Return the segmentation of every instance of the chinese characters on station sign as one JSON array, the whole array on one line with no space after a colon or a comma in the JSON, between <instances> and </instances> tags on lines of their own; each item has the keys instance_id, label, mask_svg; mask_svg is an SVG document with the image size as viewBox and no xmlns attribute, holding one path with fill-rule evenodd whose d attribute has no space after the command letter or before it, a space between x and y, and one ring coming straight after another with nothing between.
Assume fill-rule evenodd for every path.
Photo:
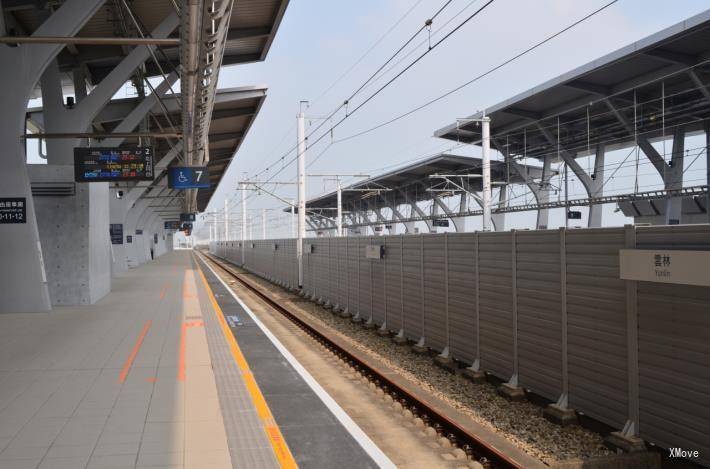
<instances>
[{"instance_id":1,"label":"chinese characters on station sign","mask_svg":"<svg viewBox=\"0 0 710 469\"><path fill-rule=\"evenodd\" d=\"M706 286L710 286L710 259L710 251L661 250L621 249L620 254L620 279L654 282Z\"/></svg>"},{"instance_id":2,"label":"chinese characters on station sign","mask_svg":"<svg viewBox=\"0 0 710 469\"><path fill-rule=\"evenodd\" d=\"M153 180L154 174L152 149L148 147L104 148L79 147L74 149L74 169L76 182L105 182Z\"/></svg>"},{"instance_id":3,"label":"chinese characters on station sign","mask_svg":"<svg viewBox=\"0 0 710 469\"><path fill-rule=\"evenodd\" d=\"M26 223L26 198L0 198L0 224L22 224Z\"/></svg>"}]
</instances>

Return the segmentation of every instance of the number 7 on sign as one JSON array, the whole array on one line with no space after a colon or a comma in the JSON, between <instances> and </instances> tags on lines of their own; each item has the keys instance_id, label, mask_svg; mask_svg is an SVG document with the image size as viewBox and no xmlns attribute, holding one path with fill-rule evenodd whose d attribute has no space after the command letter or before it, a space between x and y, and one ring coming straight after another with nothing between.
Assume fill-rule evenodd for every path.
<instances>
[{"instance_id":1,"label":"number 7 on sign","mask_svg":"<svg viewBox=\"0 0 710 469\"><path fill-rule=\"evenodd\" d=\"M203 171L199 170L195 171L195 172L197 175L196 182L200 182Z\"/></svg>"}]
</instances>

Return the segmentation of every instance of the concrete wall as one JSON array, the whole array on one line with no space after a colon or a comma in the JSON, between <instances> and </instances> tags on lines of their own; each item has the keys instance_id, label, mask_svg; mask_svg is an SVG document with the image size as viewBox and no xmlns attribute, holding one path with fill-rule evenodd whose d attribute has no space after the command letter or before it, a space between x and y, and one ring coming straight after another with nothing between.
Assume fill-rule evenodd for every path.
<instances>
[{"instance_id":1,"label":"concrete wall","mask_svg":"<svg viewBox=\"0 0 710 469\"><path fill-rule=\"evenodd\" d=\"M37 196L34 200L40 239L44 256L51 303L57 305L93 304L107 294L111 287L111 256L109 232L109 192L107 183L77 184L75 196ZM73 182L74 178L72 165L27 165L31 182Z\"/></svg>"}]
</instances>

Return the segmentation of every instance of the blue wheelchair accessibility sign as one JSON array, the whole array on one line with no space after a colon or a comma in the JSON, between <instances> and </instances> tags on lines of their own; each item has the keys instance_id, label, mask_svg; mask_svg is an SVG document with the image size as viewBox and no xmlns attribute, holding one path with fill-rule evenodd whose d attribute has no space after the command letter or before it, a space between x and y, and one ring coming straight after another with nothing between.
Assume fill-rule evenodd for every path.
<instances>
[{"instance_id":1,"label":"blue wheelchair accessibility sign","mask_svg":"<svg viewBox=\"0 0 710 469\"><path fill-rule=\"evenodd\" d=\"M208 188L210 187L208 167L171 167L169 170L169 187L175 189Z\"/></svg>"}]
</instances>

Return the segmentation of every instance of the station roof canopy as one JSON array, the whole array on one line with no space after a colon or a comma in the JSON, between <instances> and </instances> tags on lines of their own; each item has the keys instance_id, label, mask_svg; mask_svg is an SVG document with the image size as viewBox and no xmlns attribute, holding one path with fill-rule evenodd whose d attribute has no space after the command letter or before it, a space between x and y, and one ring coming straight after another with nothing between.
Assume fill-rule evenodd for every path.
<instances>
[{"instance_id":1,"label":"station roof canopy","mask_svg":"<svg viewBox=\"0 0 710 469\"><path fill-rule=\"evenodd\" d=\"M480 192L482 188L481 170L482 162L480 158L469 157L442 153L392 171L351 184L342 188L342 207L364 208L373 205L384 207L393 203L397 205L430 200L436 196L446 196L462 190L451 184L445 184L445 179L429 177L435 175L460 175L447 178L459 185L466 181L469 192ZM525 181L517 172L509 171L505 163L491 160L491 179L493 183L514 184L521 184ZM307 208L316 212L323 209L337 209L337 190L307 201ZM534 178L541 178L541 168L520 165Z\"/></svg>"},{"instance_id":2,"label":"station roof canopy","mask_svg":"<svg viewBox=\"0 0 710 469\"><path fill-rule=\"evenodd\" d=\"M246 86L248 87L225 88L217 89L208 134L209 152L207 165L210 173L210 189L197 189L197 208L199 212L205 209L218 185L257 116L266 97L267 88L263 86ZM138 104L138 98L130 98L111 101L95 120L94 125L101 125L105 131L111 132L121 121L126 114ZM157 102L151 111L150 131L157 132L170 129L170 125L161 106ZM181 123L180 95L178 93L175 98L163 98L163 105L173 123ZM170 148L166 139L156 139L153 143L156 155L167 154ZM126 142L135 145L135 140Z\"/></svg>"},{"instance_id":3,"label":"station roof canopy","mask_svg":"<svg viewBox=\"0 0 710 469\"><path fill-rule=\"evenodd\" d=\"M620 49L486 109L485 113L491 120L492 146L504 153L542 158L557 151L558 137L562 149L577 156L586 154L598 143L604 143L609 150L633 145L636 137L654 139L673 133L674 129L683 126L686 132L701 131L710 115L710 9L702 13ZM480 145L481 135L480 125L474 120L482 118L482 111L434 132L436 137Z\"/></svg>"},{"instance_id":4,"label":"station roof canopy","mask_svg":"<svg viewBox=\"0 0 710 469\"><path fill-rule=\"evenodd\" d=\"M219 89L217 93L208 135L209 147L209 160L207 164L210 175L210 189L199 189L197 196L197 207L199 211L204 211L252 125L266 97L266 88L256 87L241 87L242 88Z\"/></svg>"},{"instance_id":5,"label":"station roof canopy","mask_svg":"<svg viewBox=\"0 0 710 469\"><path fill-rule=\"evenodd\" d=\"M270 48L288 4L288 0L241 0L234 2L222 62L223 66L264 60ZM112 71L131 51L130 47L115 45L71 45L63 49L58 56L59 70L70 72L79 65L85 71L90 85L95 86ZM75 36L77 37L141 37L136 25L119 1L105 3ZM47 14L36 6L41 3L34 0L3 0L3 9L11 21L5 27L16 36L29 36L37 30ZM150 33L182 2L173 0L132 0L129 4L143 33ZM180 47L176 46L161 46L156 56L161 67L167 74L180 67ZM159 76L161 71L153 60L144 63L147 76ZM169 37L178 38L181 30L177 27ZM60 1L50 2L55 4L64 2Z\"/></svg>"},{"instance_id":6,"label":"station roof canopy","mask_svg":"<svg viewBox=\"0 0 710 469\"><path fill-rule=\"evenodd\" d=\"M266 97L267 88L260 86L218 89L214 104L209 131L209 160L207 164L209 168L211 187L207 189L199 189L197 195L198 210L204 210L255 119ZM111 133L121 122L140 102L140 98L124 98L110 101L96 118L93 125ZM148 130L154 132L169 129L170 123L157 102L152 110L152 117ZM181 114L179 93L174 98L166 97L163 102L172 123L180 122ZM27 118L37 130L43 130L43 121L42 108L32 108L27 111ZM167 139L156 139L153 143L156 156L167 154L170 148ZM126 139L125 145L133 145L137 143L135 138Z\"/></svg>"}]
</instances>

